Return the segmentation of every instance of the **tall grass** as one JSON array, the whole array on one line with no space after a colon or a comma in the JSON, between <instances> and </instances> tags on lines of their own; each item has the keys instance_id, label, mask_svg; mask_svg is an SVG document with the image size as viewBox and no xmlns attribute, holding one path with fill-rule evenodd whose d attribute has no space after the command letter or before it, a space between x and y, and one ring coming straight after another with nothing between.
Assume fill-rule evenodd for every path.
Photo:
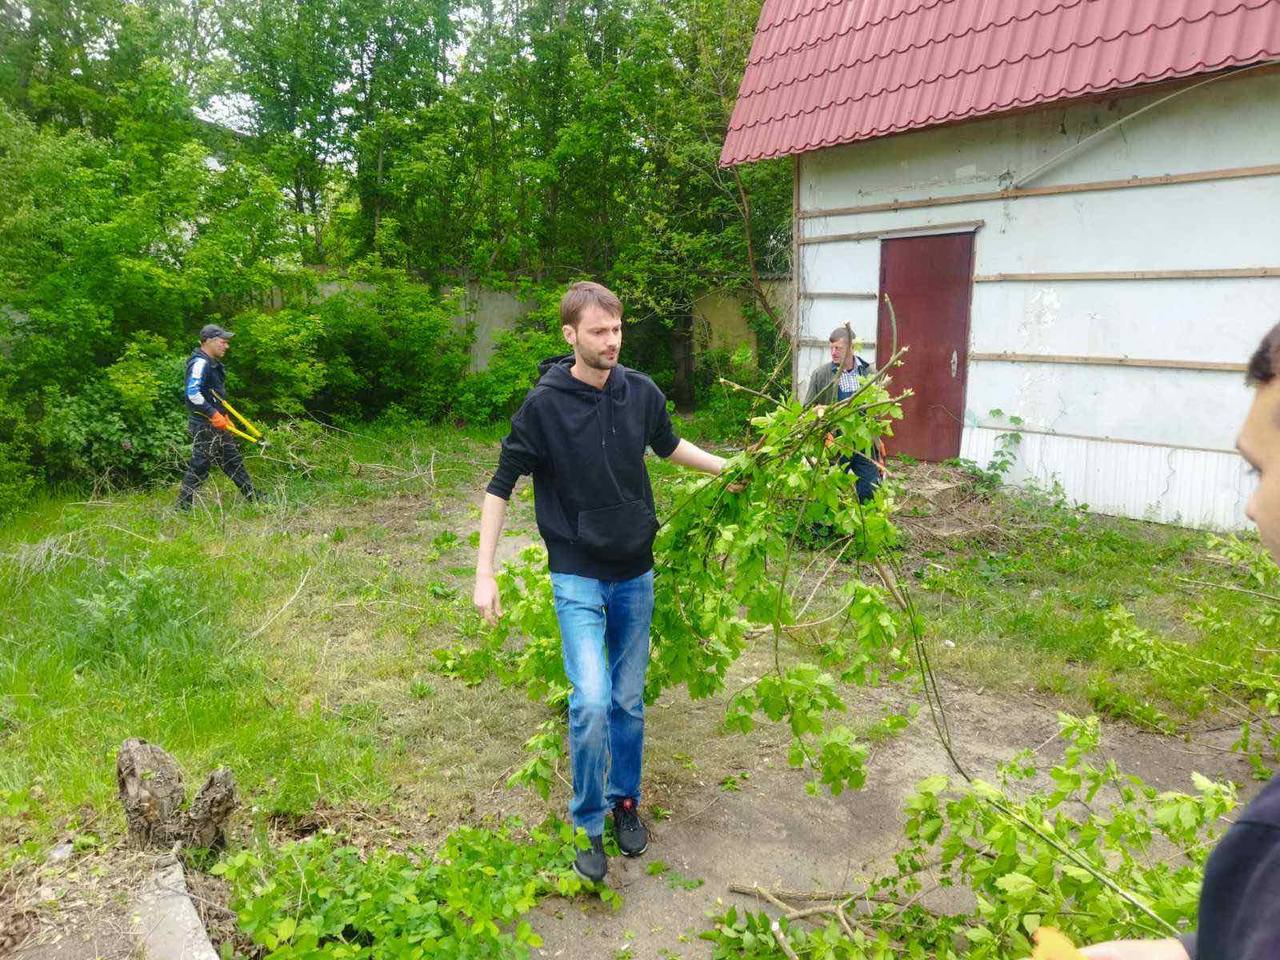
<instances>
[{"instance_id":1,"label":"tall grass","mask_svg":"<svg viewBox=\"0 0 1280 960\"><path fill-rule=\"evenodd\" d=\"M21 516L0 535L0 793L0 847L16 839L17 821L3 812L22 810L22 833L42 838L91 814L115 817L114 755L124 739L138 736L165 746L194 780L217 765L228 764L260 813L306 811L318 803L384 795L388 762L372 735L357 704L333 711L311 696L310 683L274 645L298 626L287 616L272 621L311 570L326 571L294 599L311 615L332 601L326 592L350 573L324 531L305 530L317 506L404 494L422 495L434 479L476 475L483 467L458 458L467 438L443 429L421 431L403 423L375 428L360 436L307 425L277 432L276 443L248 461L268 504L258 509L239 501L223 477L212 480L191 516L173 513L174 488L127 494L103 501L47 500Z\"/></svg>"}]
</instances>

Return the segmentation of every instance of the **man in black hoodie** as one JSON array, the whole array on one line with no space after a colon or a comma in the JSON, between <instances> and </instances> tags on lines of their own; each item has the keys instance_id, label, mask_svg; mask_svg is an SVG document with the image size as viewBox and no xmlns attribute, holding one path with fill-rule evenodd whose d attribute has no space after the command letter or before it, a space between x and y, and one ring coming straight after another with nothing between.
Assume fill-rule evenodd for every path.
<instances>
[{"instance_id":1,"label":"man in black hoodie","mask_svg":"<svg viewBox=\"0 0 1280 960\"><path fill-rule=\"evenodd\" d=\"M1280 777L1273 778L1227 831L1207 861L1200 899L1198 932L1179 939L1115 941L1085 948L1082 953L1091 960L1275 960L1280 957ZM1248 365L1248 381L1258 389L1237 441L1238 449L1259 479L1246 511L1257 526L1264 546L1280 561L1280 324L1267 333Z\"/></svg>"},{"instance_id":2,"label":"man in black hoodie","mask_svg":"<svg viewBox=\"0 0 1280 960\"><path fill-rule=\"evenodd\" d=\"M662 393L649 377L618 364L622 335L622 306L616 295L597 283L574 283L561 301L562 332L574 353L542 363L541 378L515 414L482 510L474 603L491 624L502 614L494 572L495 553L512 489L520 475L532 473L537 526L547 548L566 672L572 686L569 702L569 733L574 795L569 809L575 825L584 828L591 845L579 853L574 867L582 877L597 883L608 872L602 839L606 811L611 807L620 850L635 857L647 848L648 832L637 814L643 746L643 691L649 653L649 629L653 608L653 539L658 528L649 478L644 463L646 446L669 461L714 475L722 472L724 460L676 437Z\"/></svg>"}]
</instances>

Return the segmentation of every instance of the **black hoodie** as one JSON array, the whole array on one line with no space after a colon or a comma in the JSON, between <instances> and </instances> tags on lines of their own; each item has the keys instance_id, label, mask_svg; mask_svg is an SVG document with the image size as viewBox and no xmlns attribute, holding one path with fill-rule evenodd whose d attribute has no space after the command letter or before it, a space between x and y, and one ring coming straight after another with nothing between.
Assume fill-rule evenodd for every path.
<instances>
[{"instance_id":1,"label":"black hoodie","mask_svg":"<svg viewBox=\"0 0 1280 960\"><path fill-rule=\"evenodd\" d=\"M511 421L511 432L503 441L498 468L486 491L507 500L520 474L532 474L538 529L548 548L550 571L615 581L637 577L653 567L652 544L657 528L652 491L644 460L646 445L662 458L670 455L678 444L661 390L645 375L617 364L600 390L571 376L572 356L545 360L539 367L541 377Z\"/></svg>"},{"instance_id":2,"label":"black hoodie","mask_svg":"<svg viewBox=\"0 0 1280 960\"><path fill-rule=\"evenodd\" d=\"M1276 960L1280 955L1280 777L1276 777L1262 790L1225 834L1207 861L1200 898L1199 933L1182 939L1192 960Z\"/></svg>"}]
</instances>

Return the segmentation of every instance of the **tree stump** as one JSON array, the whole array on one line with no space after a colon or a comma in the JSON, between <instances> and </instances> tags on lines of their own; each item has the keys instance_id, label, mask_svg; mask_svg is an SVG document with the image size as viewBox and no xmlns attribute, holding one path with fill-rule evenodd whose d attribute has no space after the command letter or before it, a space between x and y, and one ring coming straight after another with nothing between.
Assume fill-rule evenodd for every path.
<instances>
[{"instance_id":1,"label":"tree stump","mask_svg":"<svg viewBox=\"0 0 1280 960\"><path fill-rule=\"evenodd\" d=\"M210 774L198 792L185 816L186 845L198 848L212 848L221 846L225 840L224 825L237 804L236 789L233 775L228 768L220 768Z\"/></svg>"},{"instance_id":2,"label":"tree stump","mask_svg":"<svg viewBox=\"0 0 1280 960\"><path fill-rule=\"evenodd\" d=\"M170 847L177 843L194 848L211 848L223 843L225 822L237 804L234 778L228 769L222 768L210 774L189 808L184 810L186 795L182 773L175 760L159 746L137 738L126 740L118 754L116 767L119 796L124 809L131 841L140 846Z\"/></svg>"}]
</instances>

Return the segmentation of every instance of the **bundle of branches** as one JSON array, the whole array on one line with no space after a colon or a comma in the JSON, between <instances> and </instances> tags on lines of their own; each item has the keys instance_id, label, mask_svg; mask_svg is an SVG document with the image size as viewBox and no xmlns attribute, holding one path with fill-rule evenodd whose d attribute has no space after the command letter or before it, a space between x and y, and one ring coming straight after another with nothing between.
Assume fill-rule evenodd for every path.
<instances>
[{"instance_id":1,"label":"bundle of branches","mask_svg":"<svg viewBox=\"0 0 1280 960\"><path fill-rule=\"evenodd\" d=\"M1280 653L1273 648L1259 646L1241 634L1235 624L1216 619L1212 607L1203 607L1187 619L1200 631L1201 641L1195 645L1167 638L1139 625L1131 612L1119 606L1107 613L1107 657L1113 667L1139 670L1160 678L1162 693L1192 716L1208 714L1216 721L1224 719L1240 727L1240 737L1232 747L1247 756L1258 779L1267 781L1273 774L1272 766L1280 757ZM1144 702L1130 702L1104 679L1094 685L1106 705L1128 719L1153 729L1177 729L1169 717Z\"/></svg>"},{"instance_id":2,"label":"bundle of branches","mask_svg":"<svg viewBox=\"0 0 1280 960\"><path fill-rule=\"evenodd\" d=\"M792 736L789 761L812 771L811 790L823 785L835 792L863 784L866 749L847 724L829 721L847 709L841 687L901 677L911 670L910 650L898 642L905 621L916 638L920 632L907 598L897 588L887 562L897 537L891 518L894 497L886 487L869 503L860 505L848 461L887 432L901 408L885 384L900 354L849 397L835 404L805 408L794 400L768 401L773 407L751 421L755 439L715 478L694 476L675 485L675 503L658 533L655 548L656 602L647 698L651 701L671 686L684 685L695 699L724 691L728 671L752 641L770 638L772 670L746 684L731 699L726 723L735 730L750 731L758 717L789 724ZM525 686L532 697L560 707L567 696L552 594L542 548L532 548L499 578L507 615L477 648L440 651L439 670L476 681L491 676ZM527 744L535 757L514 779L546 790L561 748L559 718L548 721ZM902 729L908 718L891 712L876 721L881 730Z\"/></svg>"}]
</instances>

